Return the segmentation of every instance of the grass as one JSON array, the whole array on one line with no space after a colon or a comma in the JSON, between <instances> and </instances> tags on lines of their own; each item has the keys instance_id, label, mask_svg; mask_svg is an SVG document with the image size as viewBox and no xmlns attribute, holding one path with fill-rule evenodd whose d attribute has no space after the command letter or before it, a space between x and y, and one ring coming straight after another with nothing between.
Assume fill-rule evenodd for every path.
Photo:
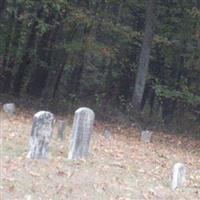
<instances>
[{"instance_id":1,"label":"grass","mask_svg":"<svg viewBox=\"0 0 200 200\"><path fill-rule=\"evenodd\" d=\"M58 116L57 117L68 121L65 141L60 141L57 137L57 131L55 128L51 144L51 157L47 160L30 160L26 158L28 147L28 141L31 129L33 113L19 110L15 116L8 116L3 113L1 115L1 138L3 142L1 148L1 184L0 191L2 200L40 200L61 200L67 199L74 200L78 199L85 200L127 200L160 199L167 200L180 199L196 200L200 199L200 157L200 141L191 138L165 134L161 132L154 132L152 143L146 144L139 141L140 134L136 129L119 124L109 124L112 133L112 137L108 142L103 136L104 125L101 121L96 123L91 145L91 153L87 160L83 161L71 161L67 159L68 148L72 130L71 118ZM187 180L184 186L175 191L171 191L171 176L173 165L177 162L184 162L187 167Z\"/></svg>"}]
</instances>

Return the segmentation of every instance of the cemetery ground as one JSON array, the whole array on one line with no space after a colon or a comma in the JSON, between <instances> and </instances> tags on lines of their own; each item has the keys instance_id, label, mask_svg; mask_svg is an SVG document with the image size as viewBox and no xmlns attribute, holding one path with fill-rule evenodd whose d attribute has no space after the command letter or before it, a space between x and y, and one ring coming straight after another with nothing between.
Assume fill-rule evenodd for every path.
<instances>
[{"instance_id":1,"label":"cemetery ground","mask_svg":"<svg viewBox=\"0 0 200 200\"><path fill-rule=\"evenodd\" d=\"M30 136L33 116L37 111L18 110L15 116L9 116L1 111L0 121L1 129L1 180L0 191L2 200L59 200L65 199L76 200L126 200L161 199L166 200L170 199L175 200L179 199L196 200L200 199L200 141L188 136L184 136L160 132L153 132L151 143L144 143L140 141L140 133L138 129L119 123L108 124L97 120L94 127L94 132L91 139L90 152L90 156L85 160L77 161L67 160L68 149L72 131L73 116L62 116L56 115L57 119L66 120L67 124L65 141L61 141L57 136L57 130L55 126L50 146L51 156L48 160L33 160L26 158L28 150L28 142ZM182 187L174 191L171 190L171 178L173 165L178 162L183 162L186 166L186 181ZM104 128L109 126L112 134L111 139L105 139L103 135Z\"/></svg>"}]
</instances>

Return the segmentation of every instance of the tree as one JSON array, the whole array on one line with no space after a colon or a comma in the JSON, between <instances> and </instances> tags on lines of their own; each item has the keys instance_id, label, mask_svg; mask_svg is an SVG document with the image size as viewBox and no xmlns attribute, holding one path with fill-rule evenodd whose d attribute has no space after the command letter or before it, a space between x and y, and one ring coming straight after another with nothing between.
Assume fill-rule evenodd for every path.
<instances>
[{"instance_id":1,"label":"tree","mask_svg":"<svg viewBox=\"0 0 200 200\"><path fill-rule=\"evenodd\" d=\"M57 103L73 104L88 101L99 109L110 110L110 108L119 109L127 114L132 115L129 108L134 104L136 109L142 108L145 113L150 112L153 117L162 116L162 121L171 123L172 119L177 119L178 113L185 114L191 114L195 120L200 118L194 113L199 113L200 103L200 71L199 67L200 41L200 7L199 0L188 1L134 0L59 0L54 1L50 0L8 0L0 2L0 92L13 94L22 96L27 95ZM156 19L156 32L154 31Z\"/></svg>"},{"instance_id":2,"label":"tree","mask_svg":"<svg viewBox=\"0 0 200 200\"><path fill-rule=\"evenodd\" d=\"M140 108L144 92L145 85L147 73L148 73L149 62L150 56L150 52L152 44L154 32L155 20L155 12L156 0L149 0L147 6L146 16L145 23L145 29L144 36L142 44L142 47L139 59L139 64L136 76L135 87L132 99L133 104L134 104L136 109Z\"/></svg>"}]
</instances>

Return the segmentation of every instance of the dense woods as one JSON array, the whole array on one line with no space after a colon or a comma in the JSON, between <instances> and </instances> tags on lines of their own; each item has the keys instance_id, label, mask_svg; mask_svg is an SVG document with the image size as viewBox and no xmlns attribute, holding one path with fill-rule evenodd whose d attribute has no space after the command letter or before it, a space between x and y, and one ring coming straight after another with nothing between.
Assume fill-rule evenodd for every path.
<instances>
[{"instance_id":1,"label":"dense woods","mask_svg":"<svg viewBox=\"0 0 200 200\"><path fill-rule=\"evenodd\" d=\"M63 102L66 106L80 102L89 102L99 108L106 110L116 108L129 116L137 109L153 116L158 116L167 124L181 116L196 122L200 122L200 0L194 0L103 0L9 0L0 0L0 92L14 95L18 97L26 95L50 102Z\"/></svg>"}]
</instances>

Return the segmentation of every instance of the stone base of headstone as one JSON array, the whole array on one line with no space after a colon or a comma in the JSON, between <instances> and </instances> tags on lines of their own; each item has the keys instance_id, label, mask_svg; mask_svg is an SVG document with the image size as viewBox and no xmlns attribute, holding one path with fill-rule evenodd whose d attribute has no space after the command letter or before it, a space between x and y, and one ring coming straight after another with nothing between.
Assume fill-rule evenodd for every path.
<instances>
[{"instance_id":1,"label":"stone base of headstone","mask_svg":"<svg viewBox=\"0 0 200 200\"><path fill-rule=\"evenodd\" d=\"M3 111L9 114L15 114L16 110L16 107L14 103L7 103L3 105Z\"/></svg>"},{"instance_id":2,"label":"stone base of headstone","mask_svg":"<svg viewBox=\"0 0 200 200\"><path fill-rule=\"evenodd\" d=\"M73 130L68 157L68 159L76 160L80 159L84 159L88 156L89 152L89 146L91 137L93 130L93 126L95 114L94 113L91 109L87 108L79 108L75 113L75 115L73 125Z\"/></svg>"},{"instance_id":3,"label":"stone base of headstone","mask_svg":"<svg viewBox=\"0 0 200 200\"><path fill-rule=\"evenodd\" d=\"M29 151L27 157L33 159L46 159L48 158L50 154L49 150L49 146L52 135L54 122L54 116L52 113L45 111L40 111L34 115L32 127L31 136L29 142Z\"/></svg>"},{"instance_id":4,"label":"stone base of headstone","mask_svg":"<svg viewBox=\"0 0 200 200\"><path fill-rule=\"evenodd\" d=\"M184 164L182 163L176 163L173 168L172 183L172 190L175 190L176 188L181 186L186 180L185 175L186 177L186 168Z\"/></svg>"}]
</instances>

